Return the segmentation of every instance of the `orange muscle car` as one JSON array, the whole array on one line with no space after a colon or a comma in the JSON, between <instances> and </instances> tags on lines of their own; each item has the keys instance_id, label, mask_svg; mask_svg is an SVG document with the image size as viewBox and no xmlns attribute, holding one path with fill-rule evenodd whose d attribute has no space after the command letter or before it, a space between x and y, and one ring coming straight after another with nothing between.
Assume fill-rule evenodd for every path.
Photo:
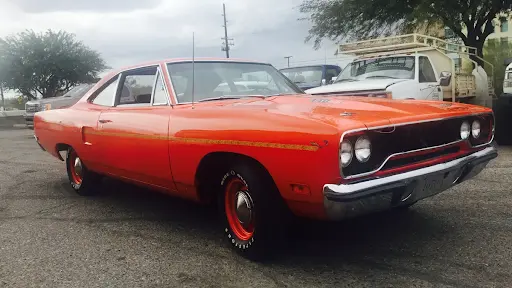
<instances>
[{"instance_id":1,"label":"orange muscle car","mask_svg":"<svg viewBox=\"0 0 512 288\"><path fill-rule=\"evenodd\" d=\"M167 60L121 69L106 76L70 108L37 112L34 121L35 139L42 149L65 162L71 187L81 196L96 193L100 178L106 175L139 184L198 202L218 204L227 241L238 251L250 259L271 255L270 250L285 242L286 226L292 216L329 220L338 220L387 209L407 207L424 198L432 196L478 174L497 153L494 143L494 117L490 108L440 101L392 100L375 97L356 97L329 95L313 96L304 93L270 64L242 60L201 58ZM61 157L60 151L67 151L65 159Z\"/></svg>"}]
</instances>

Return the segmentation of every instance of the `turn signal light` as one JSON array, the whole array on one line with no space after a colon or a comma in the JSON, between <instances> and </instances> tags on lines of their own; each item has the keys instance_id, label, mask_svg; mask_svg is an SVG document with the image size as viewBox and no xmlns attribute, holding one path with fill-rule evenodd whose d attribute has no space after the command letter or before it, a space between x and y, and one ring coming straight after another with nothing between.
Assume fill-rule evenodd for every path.
<instances>
[{"instance_id":1,"label":"turn signal light","mask_svg":"<svg viewBox=\"0 0 512 288\"><path fill-rule=\"evenodd\" d=\"M311 195L310 190L308 186L300 184L291 184L292 191L296 194L303 195Z\"/></svg>"}]
</instances>

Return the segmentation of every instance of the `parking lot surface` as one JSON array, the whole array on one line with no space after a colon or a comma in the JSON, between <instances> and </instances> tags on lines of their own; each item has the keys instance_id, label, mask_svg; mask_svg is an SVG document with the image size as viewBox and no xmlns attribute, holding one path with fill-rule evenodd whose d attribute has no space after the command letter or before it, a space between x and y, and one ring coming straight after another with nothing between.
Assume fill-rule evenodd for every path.
<instances>
[{"instance_id":1,"label":"parking lot surface","mask_svg":"<svg viewBox=\"0 0 512 288\"><path fill-rule=\"evenodd\" d=\"M437 196L418 203L408 211L385 213L338 223L300 222L289 241L287 249L273 262L264 264L251 262L238 256L227 246L211 212L198 205L112 180L105 181L102 194L92 197L79 197L69 188L64 163L42 151L32 139L32 129L0 130L0 287L489 287L510 287L512 281L512 149L500 146L500 155L477 177Z\"/></svg>"}]
</instances>

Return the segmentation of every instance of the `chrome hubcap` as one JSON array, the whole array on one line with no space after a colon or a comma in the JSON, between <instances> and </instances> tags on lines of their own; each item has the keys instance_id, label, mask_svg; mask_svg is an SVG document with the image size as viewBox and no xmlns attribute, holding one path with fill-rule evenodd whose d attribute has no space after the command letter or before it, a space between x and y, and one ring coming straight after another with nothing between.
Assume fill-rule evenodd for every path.
<instances>
[{"instance_id":1,"label":"chrome hubcap","mask_svg":"<svg viewBox=\"0 0 512 288\"><path fill-rule=\"evenodd\" d=\"M83 170L82 165L80 158L77 157L74 162L74 171L76 175L80 177L80 179L82 178L82 174Z\"/></svg>"},{"instance_id":2,"label":"chrome hubcap","mask_svg":"<svg viewBox=\"0 0 512 288\"><path fill-rule=\"evenodd\" d=\"M239 221L243 226L247 225L251 222L252 218L252 214L253 204L252 200L249 194L245 192L241 191L238 191L236 197L236 211L237 217Z\"/></svg>"}]
</instances>

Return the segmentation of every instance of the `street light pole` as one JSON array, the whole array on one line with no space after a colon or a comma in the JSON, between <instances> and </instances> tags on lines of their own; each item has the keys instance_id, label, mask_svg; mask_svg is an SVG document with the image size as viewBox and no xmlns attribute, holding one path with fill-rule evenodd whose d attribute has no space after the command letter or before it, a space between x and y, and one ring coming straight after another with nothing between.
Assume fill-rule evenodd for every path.
<instances>
[{"instance_id":1,"label":"street light pole","mask_svg":"<svg viewBox=\"0 0 512 288\"><path fill-rule=\"evenodd\" d=\"M283 58L287 59L287 66L290 67L290 58L294 56L286 56Z\"/></svg>"}]
</instances>

